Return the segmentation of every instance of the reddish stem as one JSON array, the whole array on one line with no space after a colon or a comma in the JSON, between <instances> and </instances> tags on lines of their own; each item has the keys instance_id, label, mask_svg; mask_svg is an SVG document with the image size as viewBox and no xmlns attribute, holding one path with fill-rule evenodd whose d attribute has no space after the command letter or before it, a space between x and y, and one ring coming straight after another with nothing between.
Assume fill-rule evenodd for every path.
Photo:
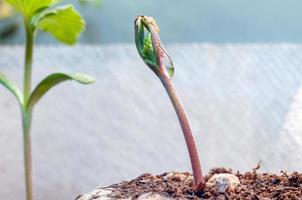
<instances>
[{"instance_id":1,"label":"reddish stem","mask_svg":"<svg viewBox=\"0 0 302 200\"><path fill-rule=\"evenodd\" d=\"M197 191L201 191L203 189L204 185L204 180L201 169L199 157L198 153L192 133L188 119L183 106L175 88L173 83L170 78L163 76L165 77L159 77L162 82L168 94L176 112L184 135L189 154L194 177L195 185Z\"/></svg>"},{"instance_id":2,"label":"reddish stem","mask_svg":"<svg viewBox=\"0 0 302 200\"><path fill-rule=\"evenodd\" d=\"M198 152L195 143L190 126L188 119L183 106L172 81L171 82L171 78L164 65L163 59L167 56L173 66L171 58L164 49L161 44L160 38L158 34L159 30L153 18L148 18L149 20L146 19L141 21L150 32L151 34L152 47L153 46L156 56L158 66L152 66L148 65L155 73L158 76L166 90L177 114L177 116L181 126L186 143L190 158L194 179L196 190L198 192L202 191L204 187L204 178L202 174Z\"/></svg>"}]
</instances>

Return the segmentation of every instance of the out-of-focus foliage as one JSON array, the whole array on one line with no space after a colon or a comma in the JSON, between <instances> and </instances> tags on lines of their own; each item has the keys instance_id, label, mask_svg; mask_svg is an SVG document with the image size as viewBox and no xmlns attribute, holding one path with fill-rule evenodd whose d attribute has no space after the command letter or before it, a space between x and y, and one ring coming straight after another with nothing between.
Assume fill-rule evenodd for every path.
<instances>
[{"instance_id":1,"label":"out-of-focus foliage","mask_svg":"<svg viewBox=\"0 0 302 200\"><path fill-rule=\"evenodd\" d=\"M16 15L15 16L16 11L13 6L8 5L5 1L5 0L0 0L0 44L3 43L15 43L19 44L22 39L22 33L20 33L19 28L23 26L22 25L20 18ZM102 6L103 0L76 0L75 7L83 11L92 9L95 10L94 8L98 9ZM65 3L71 3L74 1L68 0L41 0L41 3L39 0L39 4L43 4L43 2L46 2L51 1L52 5L56 3L60 4ZM57 34L60 32L56 32L56 38L59 39L61 38L60 34ZM45 30L50 30L50 29L44 26L45 27L39 27ZM71 44L74 39L74 38L70 38L69 44L70 42ZM59 27L63 24L58 24ZM6 0L8 1L15 1L13 0ZM30 12L27 9L26 12ZM44 35L40 37L44 38ZM46 39L42 39L43 42Z\"/></svg>"},{"instance_id":2,"label":"out-of-focus foliage","mask_svg":"<svg viewBox=\"0 0 302 200\"><path fill-rule=\"evenodd\" d=\"M0 20L6 18L7 18L13 15L14 13L14 12L11 6L10 6L6 3L1 0L0 1Z\"/></svg>"},{"instance_id":3,"label":"out-of-focus foliage","mask_svg":"<svg viewBox=\"0 0 302 200\"><path fill-rule=\"evenodd\" d=\"M85 23L80 14L70 5L66 6L63 6L53 9L50 10L46 13L38 20L37 24L38 28L39 28L44 31L49 33L58 40L66 44L70 45L75 44L80 34L84 29L85 27Z\"/></svg>"},{"instance_id":4,"label":"out-of-focus foliage","mask_svg":"<svg viewBox=\"0 0 302 200\"><path fill-rule=\"evenodd\" d=\"M0 0L0 41L14 34L18 29L18 23L13 19L15 15L14 9L8 4L6 3L2 0Z\"/></svg>"},{"instance_id":5,"label":"out-of-focus foliage","mask_svg":"<svg viewBox=\"0 0 302 200\"><path fill-rule=\"evenodd\" d=\"M15 12L14 11L12 7L8 4L6 3L2 0L0 0L0 20L13 16ZM92 4L95 5L101 5L102 1L103 0L78 0L81 6L82 5ZM53 0L53 3L59 2L61 0Z\"/></svg>"},{"instance_id":6,"label":"out-of-focus foliage","mask_svg":"<svg viewBox=\"0 0 302 200\"><path fill-rule=\"evenodd\" d=\"M88 4L101 5L102 1L103 0L79 0L80 4L84 5Z\"/></svg>"}]
</instances>

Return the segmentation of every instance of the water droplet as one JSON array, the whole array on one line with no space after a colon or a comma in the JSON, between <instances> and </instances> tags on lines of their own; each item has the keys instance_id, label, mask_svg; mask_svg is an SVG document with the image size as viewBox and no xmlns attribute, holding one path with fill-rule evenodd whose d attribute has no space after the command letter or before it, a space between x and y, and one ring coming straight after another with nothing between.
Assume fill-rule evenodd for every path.
<instances>
[{"instance_id":1,"label":"water droplet","mask_svg":"<svg viewBox=\"0 0 302 200\"><path fill-rule=\"evenodd\" d=\"M162 62L166 70L169 75L170 78L172 78L174 73L174 66L171 58L167 52L163 47L161 47L162 51Z\"/></svg>"}]
</instances>

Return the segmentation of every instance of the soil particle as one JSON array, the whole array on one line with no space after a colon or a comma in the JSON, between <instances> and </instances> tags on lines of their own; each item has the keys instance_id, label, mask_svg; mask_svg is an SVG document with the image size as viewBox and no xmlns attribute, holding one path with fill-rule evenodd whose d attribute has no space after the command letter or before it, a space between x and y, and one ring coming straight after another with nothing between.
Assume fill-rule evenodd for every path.
<instances>
[{"instance_id":1,"label":"soil particle","mask_svg":"<svg viewBox=\"0 0 302 200\"><path fill-rule=\"evenodd\" d=\"M240 184L231 190L232 189L227 189L222 193L215 187L205 187L201 194L195 194L193 178L190 173L180 173L176 172L166 173L159 175L144 174L131 181L126 181L109 186L108 188L112 189L112 193L110 193L110 197L114 199L137 199L142 195L147 194L156 194L161 195L167 198L182 199L204 199L227 200L231 199L242 200L267 200L271 199L282 200L302 200L302 174L297 172L290 174L283 172L279 175L267 173L259 173L255 170L242 174L238 172L232 173L232 169L216 168L211 170L205 179L207 181L216 174L232 174L239 178Z\"/></svg>"}]
</instances>

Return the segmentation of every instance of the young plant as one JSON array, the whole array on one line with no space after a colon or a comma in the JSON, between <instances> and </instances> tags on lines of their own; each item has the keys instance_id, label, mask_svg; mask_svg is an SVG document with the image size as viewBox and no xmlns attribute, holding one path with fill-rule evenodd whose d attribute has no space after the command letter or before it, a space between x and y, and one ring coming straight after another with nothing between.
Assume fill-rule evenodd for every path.
<instances>
[{"instance_id":1,"label":"young plant","mask_svg":"<svg viewBox=\"0 0 302 200\"><path fill-rule=\"evenodd\" d=\"M57 0L6 0L14 9L22 15L25 29L26 37L25 62L24 67L24 77L23 94L19 91L18 87L1 73L0 74L0 83L10 91L15 96L19 103L21 108L23 127L24 157L25 178L26 188L26 194L27 200L32 200L33 198L31 150L31 128L33 108L37 103L47 92L49 90L60 83L69 80L74 80L83 84L91 84L94 80L92 78L84 74L77 73L73 74L56 73L50 75L45 78L31 91L31 82L32 66L34 42L36 34L39 29L49 33L58 40L69 45L75 44L79 35L84 29L85 22L76 10L70 5L56 7L52 7Z\"/></svg>"},{"instance_id":2,"label":"young plant","mask_svg":"<svg viewBox=\"0 0 302 200\"><path fill-rule=\"evenodd\" d=\"M164 48L160 40L159 33L159 29L155 21L152 17L142 16L138 16L135 20L135 41L138 52L141 57L145 63L158 77L161 81L168 94L173 105L179 120L184 136L187 146L190 158L194 178L195 186L198 193L203 189L204 185L204 180L201 169L198 153L186 113L174 86L172 79L174 72L174 68L173 63L171 58L167 52Z\"/></svg>"}]
</instances>

